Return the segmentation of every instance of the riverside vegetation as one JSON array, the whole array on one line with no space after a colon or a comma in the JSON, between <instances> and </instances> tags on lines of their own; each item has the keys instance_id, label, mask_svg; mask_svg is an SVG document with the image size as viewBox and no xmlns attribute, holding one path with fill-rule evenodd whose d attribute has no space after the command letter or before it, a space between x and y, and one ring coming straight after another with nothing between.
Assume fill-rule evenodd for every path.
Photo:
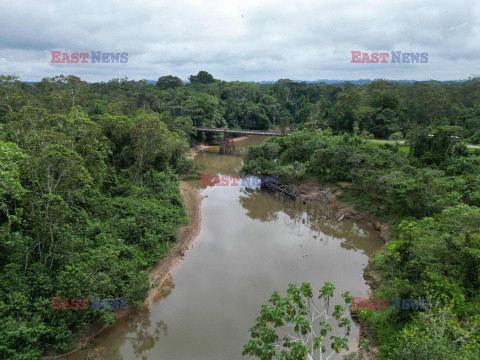
<instances>
[{"instance_id":1,"label":"riverside vegetation","mask_svg":"<svg viewBox=\"0 0 480 360\"><path fill-rule=\"evenodd\" d=\"M376 81L364 85L344 84L308 84L284 79L272 84L218 81L202 70L185 84L175 76L161 76L155 84L118 78L104 83L88 83L74 76L59 76L34 83L21 82L15 76L0 76L0 240L0 357L8 359L36 359L49 348L67 352L75 343L76 335L93 322L112 323L116 315L106 310L51 310L51 298L128 298L130 303L143 303L149 287L148 271L176 239L176 229L187 221L178 186L178 174L194 171L192 162L184 157L190 144L214 139L218 134L196 134L194 126L206 126L257 129L298 129L292 136L272 140L247 152L245 169L279 176L287 184L312 175L326 181L351 181L354 185L343 197L380 215L398 216L393 231L399 236L371 261L383 276L377 297L399 296L405 298L432 296L442 301L439 313L390 312L361 314L372 324L384 358L435 358L433 352L467 358L477 355L478 323L479 201L479 156L451 137L455 136L480 144L480 80L474 77L464 82L431 82L408 83ZM373 137L399 139L409 136L410 148L366 143L363 138ZM424 348L428 355L406 352Z\"/></svg>"},{"instance_id":2,"label":"riverside vegetation","mask_svg":"<svg viewBox=\"0 0 480 360\"><path fill-rule=\"evenodd\" d=\"M373 296L377 298L427 298L432 306L424 312L389 309L380 311L370 310L358 310L358 316L369 324L379 344L380 359L478 359L480 355L480 172L480 150L469 150L455 138L458 131L455 127L443 126L430 131L425 130L411 135L409 152L405 152L397 145L388 144L378 145L351 134L335 135L329 130L324 131L307 129L295 132L288 137L270 139L258 146L249 148L242 171L246 173L259 173L279 176L280 182L288 185L313 176L325 183L349 182L353 185L344 189L341 198L363 210L371 211L383 220L396 217L392 230L395 240L387 243L382 251L374 255L370 267L381 275L381 282Z\"/></svg>"}]
</instances>

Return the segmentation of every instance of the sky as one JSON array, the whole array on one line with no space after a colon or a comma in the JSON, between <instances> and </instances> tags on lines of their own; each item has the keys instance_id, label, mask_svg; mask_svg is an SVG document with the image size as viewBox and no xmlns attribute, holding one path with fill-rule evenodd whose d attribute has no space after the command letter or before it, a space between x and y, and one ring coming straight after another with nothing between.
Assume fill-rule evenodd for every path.
<instances>
[{"instance_id":1,"label":"sky","mask_svg":"<svg viewBox=\"0 0 480 360\"><path fill-rule=\"evenodd\" d=\"M480 73L480 0L443 0L256 0L142 0L114 1L56 0L46 1L0 0L0 74L16 75L25 81L36 81L61 74L78 76L87 81L107 81L113 78L145 79L154 80L163 75L174 75L184 80L204 69L218 79L229 81L273 81L286 78L296 80L338 79L342 80L375 79L453 80L464 79ZM382 63L352 63L352 50L370 53L379 52L428 53L428 63ZM91 63L91 54L87 63L52 63L52 51L87 53L98 51L105 53L128 53L128 63Z\"/></svg>"}]
</instances>

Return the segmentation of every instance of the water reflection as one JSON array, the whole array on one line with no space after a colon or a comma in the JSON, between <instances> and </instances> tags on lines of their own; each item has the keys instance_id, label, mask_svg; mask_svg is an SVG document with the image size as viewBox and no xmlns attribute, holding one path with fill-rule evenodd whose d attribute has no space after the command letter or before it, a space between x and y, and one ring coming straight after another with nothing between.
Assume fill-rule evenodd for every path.
<instances>
[{"instance_id":1,"label":"water reflection","mask_svg":"<svg viewBox=\"0 0 480 360\"><path fill-rule=\"evenodd\" d=\"M68 357L68 359L83 360L122 359L122 344L128 343L131 346L135 359L147 360L148 356L144 353L153 348L160 338L168 336L168 324L161 320L156 321L153 327L149 309L143 309L131 313L124 317L118 320L112 328L107 329L94 338L86 348ZM168 277L161 288L156 295L158 300L168 297L175 287L172 277ZM104 335L108 334L114 332L115 336L110 338L108 344L104 340Z\"/></svg>"},{"instance_id":2,"label":"water reflection","mask_svg":"<svg viewBox=\"0 0 480 360\"><path fill-rule=\"evenodd\" d=\"M243 189L239 198L239 202L245 210L245 214L251 218L263 222L274 222L278 221L280 212L289 216L285 220L285 225L293 229L298 228L299 222L306 227L313 238L323 241L332 238L340 241L342 247L346 249L355 251L359 250L368 255L372 253L378 246L377 242L371 242L372 230L365 224L355 222L348 219L341 221L334 220L329 220L314 214L313 210L302 204L298 200L295 204L292 202L286 202L280 197L275 197L272 193L265 190L255 189ZM306 233L298 233L297 236L306 236Z\"/></svg>"},{"instance_id":3,"label":"water reflection","mask_svg":"<svg viewBox=\"0 0 480 360\"><path fill-rule=\"evenodd\" d=\"M155 344L159 341L161 335L166 337L168 334L168 326L164 321L160 320L155 322L155 326L151 327L151 321L150 310L145 309L140 312L135 322L130 322L125 328L125 338L129 340L136 358L138 359L147 360L147 356L143 354L149 350L154 348ZM172 277L170 275L162 285L161 289L157 292L155 301L158 301L169 296L175 287Z\"/></svg>"},{"instance_id":4,"label":"water reflection","mask_svg":"<svg viewBox=\"0 0 480 360\"><path fill-rule=\"evenodd\" d=\"M257 220L264 222L277 221L278 219L278 213L281 209L278 207L270 207L268 203L268 198L262 196L261 190L255 189L250 189L246 188L241 190L241 194L239 198L239 202L245 210L245 214L251 218Z\"/></svg>"},{"instance_id":5,"label":"water reflection","mask_svg":"<svg viewBox=\"0 0 480 360\"><path fill-rule=\"evenodd\" d=\"M167 336L168 334L168 329L167 324L162 321L157 321L152 329L149 311L143 310L135 322L126 327L126 334L125 338L129 340L136 358L139 359L146 360L147 356L143 354L149 350L154 348L155 344L159 341L160 335ZM129 334L135 334L132 338ZM119 354L117 358L122 358Z\"/></svg>"}]
</instances>

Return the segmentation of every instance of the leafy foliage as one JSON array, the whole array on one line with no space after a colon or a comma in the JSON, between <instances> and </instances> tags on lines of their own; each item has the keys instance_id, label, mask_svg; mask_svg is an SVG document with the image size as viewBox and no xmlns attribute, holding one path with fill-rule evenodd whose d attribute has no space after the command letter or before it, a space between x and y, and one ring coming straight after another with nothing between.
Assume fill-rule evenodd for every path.
<instances>
[{"instance_id":1,"label":"leafy foliage","mask_svg":"<svg viewBox=\"0 0 480 360\"><path fill-rule=\"evenodd\" d=\"M344 299L345 305L335 305L331 307L330 302L335 288L332 283L325 283L319 292L320 305L315 301L310 282L305 282L300 285L290 284L285 297L281 297L277 290L273 293L267 305L263 305L255 326L250 329L251 339L248 344L244 346L243 355L251 355L263 360L277 359L288 360L321 359L330 357L324 342L329 341L331 350L335 353L339 353L343 349L348 349L347 343L351 325L350 320L345 316L352 299L348 291L340 296ZM328 336L332 331L336 327L335 335ZM323 304L323 311L317 308ZM362 345L367 345L366 341L362 341ZM342 334L338 333L343 329Z\"/></svg>"}]
</instances>

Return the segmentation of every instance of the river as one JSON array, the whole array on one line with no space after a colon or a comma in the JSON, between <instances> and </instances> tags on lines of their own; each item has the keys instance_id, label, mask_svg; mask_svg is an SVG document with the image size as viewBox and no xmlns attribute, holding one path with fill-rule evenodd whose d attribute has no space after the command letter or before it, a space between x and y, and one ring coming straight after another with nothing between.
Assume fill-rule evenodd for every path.
<instances>
[{"instance_id":1,"label":"river","mask_svg":"<svg viewBox=\"0 0 480 360\"><path fill-rule=\"evenodd\" d=\"M202 228L193 245L156 301L147 309L127 316L96 337L87 348L76 353L71 359L84 359L95 350L101 350L101 358L106 360L135 359L182 360L206 360L247 359L241 355L242 347L249 339L248 329L253 326L261 305L267 302L272 292L276 290L284 292L290 282L299 283L310 280L316 292L328 280L336 285L335 301L339 301L341 292L350 290L354 296L367 297L367 287L363 278L363 271L368 261L368 256L384 243L373 230L364 224L347 220L340 221L316 219L303 208L294 208L269 192L237 186L224 186L202 187L199 176L187 180L205 196L202 205ZM197 155L194 163L204 165L203 173L227 175L238 175L242 157L232 155L219 155L217 146ZM252 136L237 143L237 148L260 143L266 138ZM353 340L358 332L357 325L352 325Z\"/></svg>"}]
</instances>

